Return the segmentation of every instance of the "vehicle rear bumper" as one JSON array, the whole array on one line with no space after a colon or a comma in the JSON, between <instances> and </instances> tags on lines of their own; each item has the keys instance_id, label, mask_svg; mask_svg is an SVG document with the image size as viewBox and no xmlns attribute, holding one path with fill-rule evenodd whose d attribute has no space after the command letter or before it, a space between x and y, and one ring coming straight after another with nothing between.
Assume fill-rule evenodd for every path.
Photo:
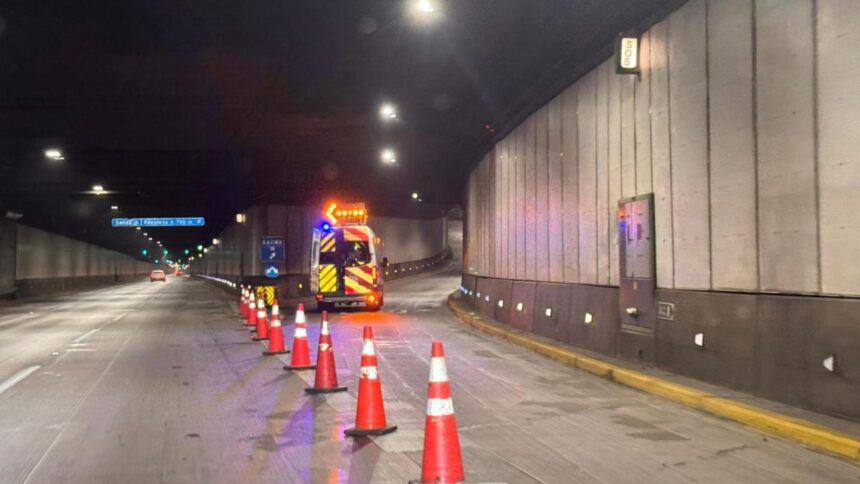
<instances>
[{"instance_id":1,"label":"vehicle rear bumper","mask_svg":"<svg viewBox=\"0 0 860 484\"><path fill-rule=\"evenodd\" d=\"M351 295L341 294L318 294L316 297L317 301L322 303L334 305L336 307L356 307L377 306L380 298L380 293L374 292L376 293Z\"/></svg>"}]
</instances>

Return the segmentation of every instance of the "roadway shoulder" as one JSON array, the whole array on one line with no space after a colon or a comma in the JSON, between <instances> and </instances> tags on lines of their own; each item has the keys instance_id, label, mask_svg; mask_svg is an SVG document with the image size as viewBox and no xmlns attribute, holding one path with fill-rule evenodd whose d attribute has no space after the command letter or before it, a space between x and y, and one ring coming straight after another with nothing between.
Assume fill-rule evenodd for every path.
<instances>
[{"instance_id":1,"label":"roadway shoulder","mask_svg":"<svg viewBox=\"0 0 860 484\"><path fill-rule=\"evenodd\" d=\"M847 433L834 427L858 429L856 424L831 417L815 414L815 418L827 421L828 425L822 425L757 406L739 402L734 398L743 398L748 401L757 399L741 393L727 390L717 393L674 381L670 374L661 375L655 368L637 368L625 363L570 347L545 338L509 327L481 315L458 300L456 291L448 297L448 306L457 317L469 325L485 333L500 337L565 364L614 381L641 391L665 398L694 409L743 424L768 434L802 443L810 448L832 454L860 465L860 433ZM796 410L811 416L810 412Z\"/></svg>"}]
</instances>

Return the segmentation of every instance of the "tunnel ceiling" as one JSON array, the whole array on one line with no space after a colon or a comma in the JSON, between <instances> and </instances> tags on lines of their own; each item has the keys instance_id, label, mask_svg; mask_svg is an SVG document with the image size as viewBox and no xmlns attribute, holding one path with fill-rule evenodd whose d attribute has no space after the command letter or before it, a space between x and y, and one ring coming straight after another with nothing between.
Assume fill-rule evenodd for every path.
<instances>
[{"instance_id":1,"label":"tunnel ceiling","mask_svg":"<svg viewBox=\"0 0 860 484\"><path fill-rule=\"evenodd\" d=\"M119 205L121 216L203 215L210 221L205 230L152 231L169 246L202 242L216 234L238 209L261 199L316 204L331 196L367 200L377 211L407 216L412 191L420 192L427 208L459 203L468 166L510 120L528 110L542 84L590 63L620 30L635 27L683 2L679 0L478 0L438 2L437 17L426 23L415 20L406 1L228 1L182 2L159 0L111 2L73 1L46 3L18 0L0 6L0 209L24 213L23 222L128 251L127 240L109 227L110 205ZM396 104L400 116L396 123L380 123L378 106L385 101ZM397 150L398 166L384 166L378 158L384 145ZM45 160L44 149L60 147L65 160ZM115 193L100 196L84 193L96 183Z\"/></svg>"}]
</instances>

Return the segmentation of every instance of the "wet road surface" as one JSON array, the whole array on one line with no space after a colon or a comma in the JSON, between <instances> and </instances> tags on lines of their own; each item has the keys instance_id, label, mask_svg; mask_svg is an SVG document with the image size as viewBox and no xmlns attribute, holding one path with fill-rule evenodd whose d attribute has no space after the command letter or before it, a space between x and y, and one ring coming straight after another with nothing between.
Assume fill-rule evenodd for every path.
<instances>
[{"instance_id":1,"label":"wet road surface","mask_svg":"<svg viewBox=\"0 0 860 484\"><path fill-rule=\"evenodd\" d=\"M444 341L468 482L715 482L860 482L860 467L785 442L566 367L505 342L477 333L452 317L443 302L460 280L455 266L444 271L387 283L385 311L378 313L342 313L330 317L340 384L349 386L349 393L309 397L302 391L313 379L313 371L286 372L281 368L290 356L265 357L235 316L236 303L217 286L199 279L171 278L167 284L134 283L37 302L0 305L0 482L105 482L402 482L419 477L430 347L433 338ZM364 324L374 325L387 417L400 430L387 436L355 440L343 438L343 430L353 425L361 330ZM310 339L314 357L320 315L309 314ZM285 334L291 339L292 325L285 325Z\"/></svg>"}]
</instances>

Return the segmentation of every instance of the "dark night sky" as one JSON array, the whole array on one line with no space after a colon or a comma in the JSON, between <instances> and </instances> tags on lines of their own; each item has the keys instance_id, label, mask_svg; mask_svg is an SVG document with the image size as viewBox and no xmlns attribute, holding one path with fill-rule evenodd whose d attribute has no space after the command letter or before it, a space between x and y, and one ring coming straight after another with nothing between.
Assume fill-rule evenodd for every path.
<instances>
[{"instance_id":1,"label":"dark night sky","mask_svg":"<svg viewBox=\"0 0 860 484\"><path fill-rule=\"evenodd\" d=\"M418 190L431 208L459 204L468 167L493 138L484 125L502 128L537 105L536 89L549 96L553 80L588 65L618 31L643 25L644 19L681 0L464 0L439 2L440 16L427 24L416 23L410 14L410 1L315 0L213 1L146 0L41 2L9 0L0 5L0 208L23 212L25 222L131 252L126 239L109 227L110 204L119 204L123 216L204 215L210 222L206 230L152 230L169 248L210 240L238 210L260 199L317 204L331 197L367 201L376 212L409 216L409 194ZM376 111L383 100L397 104L400 122L382 125ZM399 166L383 166L378 155L385 145L398 152ZM61 147L67 160L49 163L42 154L46 147ZM81 193L97 182L118 193L100 197Z\"/></svg>"}]
</instances>

